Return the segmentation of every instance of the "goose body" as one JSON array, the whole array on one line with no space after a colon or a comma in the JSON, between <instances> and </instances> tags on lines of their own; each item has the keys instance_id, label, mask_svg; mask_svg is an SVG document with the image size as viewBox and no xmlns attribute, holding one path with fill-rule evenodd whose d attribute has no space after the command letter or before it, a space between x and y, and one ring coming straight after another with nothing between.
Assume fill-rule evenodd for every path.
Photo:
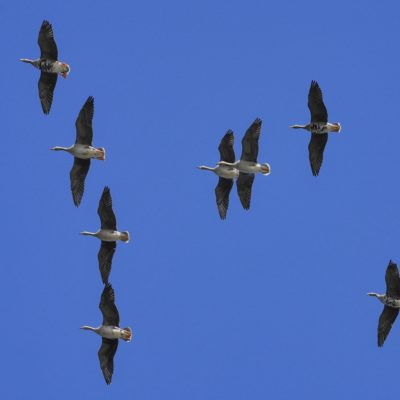
<instances>
[{"instance_id":1,"label":"goose body","mask_svg":"<svg viewBox=\"0 0 400 400\"><path fill-rule=\"evenodd\" d=\"M249 210L250 206L252 190L252 186L255 178L255 174L260 173L265 176L269 175L271 170L269 163L260 163L257 161L259 148L259 137L261 133L261 129L262 123L261 119L257 118L256 119L247 130L242 140L242 152L240 160L228 162L224 161L220 161L217 165L225 166L237 169L239 172L239 176L236 183L238 195L242 205L245 210Z\"/></svg>"},{"instance_id":2,"label":"goose body","mask_svg":"<svg viewBox=\"0 0 400 400\"><path fill-rule=\"evenodd\" d=\"M65 78L66 78L70 71L69 65L65 63L60 61L43 58L35 59L33 60L25 58L21 58L20 61L31 64L31 65L40 70L47 73L59 74Z\"/></svg>"},{"instance_id":3,"label":"goose body","mask_svg":"<svg viewBox=\"0 0 400 400\"><path fill-rule=\"evenodd\" d=\"M83 235L93 236L101 240L101 245L98 254L98 260L101 277L104 284L107 284L112 265L112 260L115 252L117 240L126 243L130 241L130 236L128 231L121 231L117 230L116 218L112 206L112 200L109 187L105 187L99 202L98 213L101 223L101 228L95 232L84 231L80 233Z\"/></svg>"},{"instance_id":4,"label":"goose body","mask_svg":"<svg viewBox=\"0 0 400 400\"><path fill-rule=\"evenodd\" d=\"M291 128L298 129L304 129L312 133L308 148L309 152L309 160L313 176L318 176L323 160L324 149L328 140L328 133L341 132L341 127L340 123L332 123L328 122L328 113L323 100L322 90L320 89L319 85L316 81L312 81L310 87L308 97L308 106L311 116L311 122L305 125L292 125Z\"/></svg>"},{"instance_id":5,"label":"goose body","mask_svg":"<svg viewBox=\"0 0 400 400\"><path fill-rule=\"evenodd\" d=\"M396 264L390 260L389 264L386 270L385 278L386 286L386 294L380 294L373 292L368 293L369 296L376 297L380 302L384 304L384 308L380 316L378 324L378 346L382 347L399 313L400 307L400 275Z\"/></svg>"},{"instance_id":6,"label":"goose body","mask_svg":"<svg viewBox=\"0 0 400 400\"><path fill-rule=\"evenodd\" d=\"M66 78L70 71L70 66L64 62L58 60L58 51L53 32L52 26L46 19L42 24L39 33L38 42L41 52L40 58L34 59L23 58L19 60L30 64L41 71L41 73L38 85L39 93L42 109L45 114L49 114L53 99L53 95L57 80L58 73L65 78Z\"/></svg>"},{"instance_id":7,"label":"goose body","mask_svg":"<svg viewBox=\"0 0 400 400\"><path fill-rule=\"evenodd\" d=\"M230 193L233 186L233 180L238 178L239 172L237 169L229 165L221 165L218 163L215 167L199 166L198 168L202 170L206 170L214 172L219 178L218 184L215 188L216 203L220 217L223 221L225 219L228 210ZM235 155L233 147L234 141L234 136L232 131L228 130L222 138L218 148L220 155L220 160L224 160L231 163L235 161Z\"/></svg>"},{"instance_id":8,"label":"goose body","mask_svg":"<svg viewBox=\"0 0 400 400\"><path fill-rule=\"evenodd\" d=\"M87 159L94 158L100 160L105 160L105 148L96 148L89 145L81 144L75 144L69 147L64 147L56 146L50 149L56 151L65 151L77 158L83 159Z\"/></svg>"},{"instance_id":9,"label":"goose body","mask_svg":"<svg viewBox=\"0 0 400 400\"><path fill-rule=\"evenodd\" d=\"M250 173L254 174L256 173L260 173L263 175L269 175L270 173L270 165L267 163L262 164L260 163L249 161L243 160L239 160L232 164L232 167L236 169L240 172L246 173Z\"/></svg>"},{"instance_id":10,"label":"goose body","mask_svg":"<svg viewBox=\"0 0 400 400\"><path fill-rule=\"evenodd\" d=\"M234 179L238 178L239 174L239 171L235 168L230 166L224 165L216 165L215 167L199 166L198 168L202 170L206 170L214 172L214 173L220 177L227 179Z\"/></svg>"},{"instance_id":11,"label":"goose body","mask_svg":"<svg viewBox=\"0 0 400 400\"><path fill-rule=\"evenodd\" d=\"M73 201L75 206L79 206L83 197L85 185L85 180L90 168L90 159L105 160L105 148L97 148L92 146L93 136L93 130L92 125L94 113L94 98L89 96L80 111L75 123L76 131L76 143L69 147L62 147L58 146L51 148L51 150L58 151L64 151L70 153L74 158L74 162L70 172L70 185Z\"/></svg>"},{"instance_id":12,"label":"goose body","mask_svg":"<svg viewBox=\"0 0 400 400\"><path fill-rule=\"evenodd\" d=\"M117 230L103 229L101 229L96 232L91 232L85 231L81 232L82 235L93 236L103 241L110 242L122 241L123 242L128 243L130 239L129 232L125 231L126 232L121 232Z\"/></svg>"},{"instance_id":13,"label":"goose body","mask_svg":"<svg viewBox=\"0 0 400 400\"><path fill-rule=\"evenodd\" d=\"M98 352L99 363L105 380L107 384L111 383L114 370L114 357L118 347L119 339L130 342L132 338L132 331L130 327L120 328L119 324L120 319L118 310L115 304L115 295L114 290L108 282L104 288L101 297L99 307L103 316L103 323L100 327L82 326L81 329L93 331L94 332L102 337L102 344Z\"/></svg>"},{"instance_id":14,"label":"goose body","mask_svg":"<svg viewBox=\"0 0 400 400\"><path fill-rule=\"evenodd\" d=\"M132 333L130 328L121 328L117 326L107 325L102 325L98 327L84 326L82 326L81 329L88 330L90 330L94 332L100 336L104 338L111 339L121 339L126 341L129 342L131 341Z\"/></svg>"},{"instance_id":15,"label":"goose body","mask_svg":"<svg viewBox=\"0 0 400 400\"><path fill-rule=\"evenodd\" d=\"M332 132L340 132L341 128L341 127L340 123L318 122L312 122L306 125L292 125L291 128L300 129L304 129L314 134L324 134Z\"/></svg>"}]
</instances>

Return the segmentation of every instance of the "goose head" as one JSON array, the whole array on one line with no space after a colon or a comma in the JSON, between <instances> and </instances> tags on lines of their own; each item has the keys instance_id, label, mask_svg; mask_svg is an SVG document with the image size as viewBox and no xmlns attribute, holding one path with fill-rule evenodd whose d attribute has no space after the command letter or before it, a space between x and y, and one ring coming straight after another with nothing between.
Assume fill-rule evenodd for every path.
<instances>
[{"instance_id":1,"label":"goose head","mask_svg":"<svg viewBox=\"0 0 400 400\"><path fill-rule=\"evenodd\" d=\"M61 70L60 74L64 77L62 78L67 78L67 76L70 72L70 70L71 70L69 65L65 63L61 63Z\"/></svg>"},{"instance_id":2,"label":"goose head","mask_svg":"<svg viewBox=\"0 0 400 400\"><path fill-rule=\"evenodd\" d=\"M262 174L265 176L269 175L271 171L270 165L268 163L264 163L260 165L260 169Z\"/></svg>"}]
</instances>

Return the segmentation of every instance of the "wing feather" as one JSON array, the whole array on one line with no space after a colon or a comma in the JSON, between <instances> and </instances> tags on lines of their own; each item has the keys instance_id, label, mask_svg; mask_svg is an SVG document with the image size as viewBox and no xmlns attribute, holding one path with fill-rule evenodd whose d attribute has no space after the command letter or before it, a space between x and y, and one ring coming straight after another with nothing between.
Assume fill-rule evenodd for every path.
<instances>
[{"instance_id":1,"label":"wing feather","mask_svg":"<svg viewBox=\"0 0 400 400\"><path fill-rule=\"evenodd\" d=\"M312 172L314 176L318 176L323 160L323 154L328 138L328 134L318 134L312 133L308 148L309 152L309 159L311 167Z\"/></svg>"},{"instance_id":2,"label":"wing feather","mask_svg":"<svg viewBox=\"0 0 400 400\"><path fill-rule=\"evenodd\" d=\"M119 326L119 314L117 308L115 304L115 294L113 289L110 283L107 283L104 288L102 293L100 302L99 307L102 313L103 317L103 325L108 326Z\"/></svg>"},{"instance_id":3,"label":"wing feather","mask_svg":"<svg viewBox=\"0 0 400 400\"><path fill-rule=\"evenodd\" d=\"M219 213L221 219L225 219L229 205L229 197L233 184L233 180L220 177L217 185L215 189L216 200L217 206Z\"/></svg>"},{"instance_id":4,"label":"wing feather","mask_svg":"<svg viewBox=\"0 0 400 400\"><path fill-rule=\"evenodd\" d=\"M112 200L110 192L110 189L106 186L103 191L101 198L99 202L98 212L101 222L101 229L107 229L116 230L116 220L115 215L112 208Z\"/></svg>"},{"instance_id":5,"label":"wing feather","mask_svg":"<svg viewBox=\"0 0 400 400\"><path fill-rule=\"evenodd\" d=\"M107 384L111 383L114 370L114 357L118 347L118 339L112 339L102 338L102 344L98 352L98 356L100 364L100 367L103 373L103 375Z\"/></svg>"},{"instance_id":6,"label":"wing feather","mask_svg":"<svg viewBox=\"0 0 400 400\"><path fill-rule=\"evenodd\" d=\"M81 159L75 157L73 166L70 172L70 183L73 200L76 207L80 205L84 192L85 184L85 180L89 170L90 166L90 159Z\"/></svg>"},{"instance_id":7,"label":"wing feather","mask_svg":"<svg viewBox=\"0 0 400 400\"><path fill-rule=\"evenodd\" d=\"M39 33L38 40L38 44L40 48L41 52L41 58L44 59L54 60L58 60L58 51L56 43L54 37L52 26L46 19L42 23Z\"/></svg>"},{"instance_id":8,"label":"wing feather","mask_svg":"<svg viewBox=\"0 0 400 400\"><path fill-rule=\"evenodd\" d=\"M328 122L328 114L325 105L324 106L322 91L319 86L317 82L313 80L311 83L308 96L308 105L311 115L311 122Z\"/></svg>"},{"instance_id":9,"label":"wing feather","mask_svg":"<svg viewBox=\"0 0 400 400\"><path fill-rule=\"evenodd\" d=\"M104 284L107 284L112 265L112 260L115 252L116 246L116 242L110 242L102 241L98 256L99 269L101 274L102 280Z\"/></svg>"},{"instance_id":10,"label":"wing feather","mask_svg":"<svg viewBox=\"0 0 400 400\"><path fill-rule=\"evenodd\" d=\"M39 78L38 84L39 96L42 108L44 114L49 114L52 104L54 92L57 80L57 74L53 73L49 73L41 71L40 80Z\"/></svg>"},{"instance_id":11,"label":"wing feather","mask_svg":"<svg viewBox=\"0 0 400 400\"><path fill-rule=\"evenodd\" d=\"M76 128L76 144L82 144L91 146L92 144L93 134L92 123L94 112L94 98L90 95L82 107L78 116L75 124Z\"/></svg>"},{"instance_id":12,"label":"wing feather","mask_svg":"<svg viewBox=\"0 0 400 400\"><path fill-rule=\"evenodd\" d=\"M261 119L257 118L251 125L247 130L242 140L242 149L241 160L253 162L257 162L259 148L258 144L259 138L261 131L261 127L262 123Z\"/></svg>"},{"instance_id":13,"label":"wing feather","mask_svg":"<svg viewBox=\"0 0 400 400\"><path fill-rule=\"evenodd\" d=\"M253 183L255 178L255 174L251 174L240 172L239 175L237 182L237 191L242 205L245 210L248 210L250 207L252 188Z\"/></svg>"}]
</instances>

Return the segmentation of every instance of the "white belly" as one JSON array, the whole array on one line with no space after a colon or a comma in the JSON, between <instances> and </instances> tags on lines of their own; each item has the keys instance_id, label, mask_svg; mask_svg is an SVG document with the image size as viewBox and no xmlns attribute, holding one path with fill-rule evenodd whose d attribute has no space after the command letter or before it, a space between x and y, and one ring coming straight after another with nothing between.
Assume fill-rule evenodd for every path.
<instances>
[{"instance_id":1,"label":"white belly","mask_svg":"<svg viewBox=\"0 0 400 400\"><path fill-rule=\"evenodd\" d=\"M63 72L65 72L65 68L64 64L58 61L54 61L52 66L51 67L51 72L59 74Z\"/></svg>"},{"instance_id":2,"label":"white belly","mask_svg":"<svg viewBox=\"0 0 400 400\"><path fill-rule=\"evenodd\" d=\"M235 168L228 166L220 165L216 168L215 172L217 175L223 178L230 179L235 179L238 177L239 173L239 171Z\"/></svg>"},{"instance_id":3,"label":"white belly","mask_svg":"<svg viewBox=\"0 0 400 400\"><path fill-rule=\"evenodd\" d=\"M240 160L240 162L238 166L238 168L240 172L251 173L257 173L261 171L260 168L260 164L252 162Z\"/></svg>"},{"instance_id":4,"label":"white belly","mask_svg":"<svg viewBox=\"0 0 400 400\"><path fill-rule=\"evenodd\" d=\"M102 326L99 332L99 334L103 337L110 339L119 339L120 337L120 333L121 329L117 327L111 326Z\"/></svg>"},{"instance_id":5,"label":"white belly","mask_svg":"<svg viewBox=\"0 0 400 400\"><path fill-rule=\"evenodd\" d=\"M99 235L98 233L98 238L104 241L110 242L114 242L115 241L120 240L121 236L121 232L117 231L109 230L100 230Z\"/></svg>"},{"instance_id":6,"label":"white belly","mask_svg":"<svg viewBox=\"0 0 400 400\"><path fill-rule=\"evenodd\" d=\"M74 146L74 152L73 152L75 157L83 159L96 158L98 157L99 150L91 146L87 145L84 145L78 144Z\"/></svg>"}]
</instances>

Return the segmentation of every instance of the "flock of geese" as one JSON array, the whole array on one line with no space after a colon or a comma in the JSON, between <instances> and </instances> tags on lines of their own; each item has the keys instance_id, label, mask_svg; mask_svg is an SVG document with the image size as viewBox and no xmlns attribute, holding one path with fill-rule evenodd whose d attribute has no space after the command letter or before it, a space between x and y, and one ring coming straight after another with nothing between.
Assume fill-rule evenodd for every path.
<instances>
[{"instance_id":1,"label":"flock of geese","mask_svg":"<svg viewBox=\"0 0 400 400\"><path fill-rule=\"evenodd\" d=\"M102 343L98 353L100 366L107 384L111 384L114 367L114 356L118 347L119 339L129 342L132 338L132 331L129 327L119 328L119 314L115 302L114 290L109 282L109 277L117 241L128 243L130 238L128 231L118 231L109 187L105 187L99 202L98 213L102 226L95 232L82 231L82 235L94 236L102 241L98 255L99 269L104 286L99 306L103 316L103 322L99 327L84 326L80 329L91 330L102 337ZM214 172L219 178L215 191L217 208L221 219L225 219L228 211L230 193L235 179L240 202L245 210L249 210L253 183L257 172L267 177L271 172L270 164L258 162L259 140L262 124L261 119L257 118L247 130L242 140L242 151L240 159L236 160L234 148L234 135L231 129L226 132L219 145L220 161L213 167L201 166L197 168ZM92 146L93 136L92 122L94 113L94 98L89 96L76 119L76 143L69 147L56 146L50 150L65 151L75 158L70 174L71 191L74 205L78 207L83 199L86 177L89 171L91 159L105 160L105 148ZM58 50L54 38L52 26L46 19L42 24L39 32L38 43L41 51L40 58L34 60L24 58L20 60L32 65L41 71L38 87L40 101L44 114L49 114L52 104L58 73L65 79L71 70L69 65L58 60ZM337 133L341 131L340 123L330 123L320 87L316 81L312 81L308 95L308 105L311 115L311 122L305 125L291 125L295 129L304 129L312 133L308 148L312 174L318 177L323 160L323 155L328 138L328 133ZM386 271L386 294L368 293L384 304L384 309L379 319L378 330L378 346L382 347L400 310L400 275L396 264L390 261Z\"/></svg>"},{"instance_id":2,"label":"flock of geese","mask_svg":"<svg viewBox=\"0 0 400 400\"><path fill-rule=\"evenodd\" d=\"M82 235L94 236L102 241L98 255L98 261L101 277L104 287L101 297L99 307L103 317L103 322L99 327L84 326L80 329L91 330L102 337L102 343L98 353L100 366L107 384L111 384L114 368L114 357L118 347L119 339L130 342L132 338L132 331L130 327L119 328L119 313L115 303L115 297L114 290L109 282L113 256L115 252L117 240L128 244L130 238L129 231L118 231L115 215L112 206L112 200L109 187L105 187L99 202L98 213L101 222L100 227L96 232L82 231ZM54 147L50 150L59 151L65 151L74 157L74 162L70 174L71 189L74 205L79 207L84 193L85 180L89 170L91 159L105 160L105 149L92 147L93 135L92 123L94 114L94 98L89 96L79 113L76 122L76 143L69 147ZM58 50L54 38L52 26L46 19L42 24L39 32L38 43L41 51L40 58L34 60L28 59L21 59L21 61L28 63L39 69L41 73L38 85L40 102L44 113L49 114L51 107L58 74L66 78L70 70L69 64L58 61Z\"/></svg>"}]
</instances>

